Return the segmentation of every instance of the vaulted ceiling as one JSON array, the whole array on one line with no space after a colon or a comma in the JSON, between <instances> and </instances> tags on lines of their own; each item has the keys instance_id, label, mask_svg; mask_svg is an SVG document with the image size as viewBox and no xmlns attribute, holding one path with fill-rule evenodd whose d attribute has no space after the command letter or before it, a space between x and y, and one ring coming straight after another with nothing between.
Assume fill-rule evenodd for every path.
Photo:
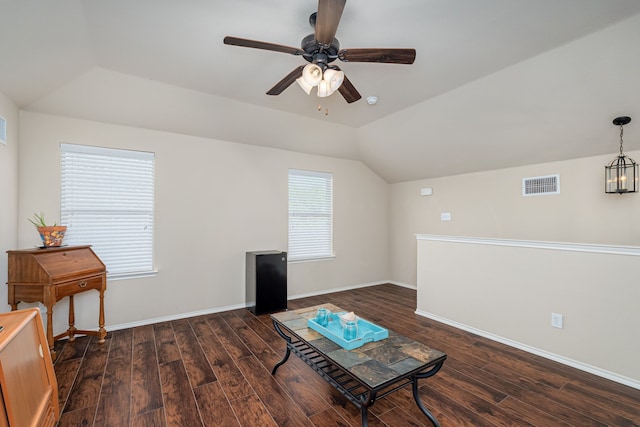
<instances>
[{"instance_id":1,"label":"vaulted ceiling","mask_svg":"<svg viewBox=\"0 0 640 427\"><path fill-rule=\"evenodd\" d=\"M323 99L307 95L295 84L276 97L264 93L294 68L305 63L299 56L222 44L227 35L297 47L305 36L313 32L307 20L317 7L317 0L132 0L0 0L0 90L24 110L69 116L361 160L389 182L394 182L616 152L615 132L610 119L621 114L640 116L638 78L639 72L640 2L633 0L348 0L337 33L342 48L411 47L418 51L413 65L344 62L339 64L364 99L348 105L338 93ZM374 95L380 100L371 106L365 98ZM629 149L640 149L640 142L629 142ZM640 126L636 127L636 141L640 141Z\"/></svg>"}]
</instances>

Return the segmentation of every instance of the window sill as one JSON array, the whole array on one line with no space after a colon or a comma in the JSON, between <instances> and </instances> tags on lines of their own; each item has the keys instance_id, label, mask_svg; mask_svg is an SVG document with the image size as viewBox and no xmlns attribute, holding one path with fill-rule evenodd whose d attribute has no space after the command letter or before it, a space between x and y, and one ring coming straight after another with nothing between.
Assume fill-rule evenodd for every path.
<instances>
[{"instance_id":1,"label":"window sill","mask_svg":"<svg viewBox=\"0 0 640 427\"><path fill-rule=\"evenodd\" d=\"M152 270L154 271L138 272L127 273L113 274L107 274L107 279L110 281L117 281L122 280L142 278L149 277L153 277L157 276L158 270Z\"/></svg>"},{"instance_id":2,"label":"window sill","mask_svg":"<svg viewBox=\"0 0 640 427\"><path fill-rule=\"evenodd\" d=\"M317 257L309 258L304 258L288 259L288 263L290 264L297 263L312 262L319 261L329 261L334 259L336 258L335 254L330 256Z\"/></svg>"}]
</instances>

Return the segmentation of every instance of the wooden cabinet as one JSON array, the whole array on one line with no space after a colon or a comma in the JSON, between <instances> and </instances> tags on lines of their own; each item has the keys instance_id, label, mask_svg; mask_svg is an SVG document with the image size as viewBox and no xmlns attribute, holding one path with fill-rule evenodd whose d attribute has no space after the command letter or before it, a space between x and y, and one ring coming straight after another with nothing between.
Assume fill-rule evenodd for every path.
<instances>
[{"instance_id":1,"label":"wooden cabinet","mask_svg":"<svg viewBox=\"0 0 640 427\"><path fill-rule=\"evenodd\" d=\"M0 314L0 362L0 426L30 427L34 426L54 426L59 416L58 395L57 383L51 357L49 353L39 309L32 308Z\"/></svg>"},{"instance_id":2,"label":"wooden cabinet","mask_svg":"<svg viewBox=\"0 0 640 427\"><path fill-rule=\"evenodd\" d=\"M55 247L43 249L8 250L8 301L12 310L16 310L19 302L42 302L47 308L46 334L51 355L55 361L54 341L67 336L72 342L75 334L96 335L103 344L106 336L104 313L104 293L106 289L106 267L89 246L75 246L73 247ZM73 298L75 294L95 289L99 294L98 331L79 330L75 328L74 302ZM69 328L65 332L54 336L52 325L53 305L64 297L69 297Z\"/></svg>"}]
</instances>

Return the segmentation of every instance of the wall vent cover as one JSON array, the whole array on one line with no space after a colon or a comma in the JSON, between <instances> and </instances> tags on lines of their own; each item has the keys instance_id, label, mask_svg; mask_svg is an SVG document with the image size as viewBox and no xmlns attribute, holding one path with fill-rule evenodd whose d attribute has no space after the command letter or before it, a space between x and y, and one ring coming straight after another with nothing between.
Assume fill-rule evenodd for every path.
<instances>
[{"instance_id":1,"label":"wall vent cover","mask_svg":"<svg viewBox=\"0 0 640 427\"><path fill-rule=\"evenodd\" d=\"M0 117L0 143L6 144L7 139L6 138L6 120L2 117Z\"/></svg>"},{"instance_id":2,"label":"wall vent cover","mask_svg":"<svg viewBox=\"0 0 640 427\"><path fill-rule=\"evenodd\" d=\"M522 192L523 196L531 196L555 194L560 194L560 177L558 173L554 175L551 175L535 177L525 178L522 179Z\"/></svg>"}]
</instances>

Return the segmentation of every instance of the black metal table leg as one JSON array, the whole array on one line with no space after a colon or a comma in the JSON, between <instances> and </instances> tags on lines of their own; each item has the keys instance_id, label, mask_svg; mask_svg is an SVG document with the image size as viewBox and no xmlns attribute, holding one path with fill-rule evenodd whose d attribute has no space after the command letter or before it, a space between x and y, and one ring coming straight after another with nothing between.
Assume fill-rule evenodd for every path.
<instances>
[{"instance_id":1,"label":"black metal table leg","mask_svg":"<svg viewBox=\"0 0 640 427\"><path fill-rule=\"evenodd\" d=\"M430 377L436 374L440 369L443 366L444 360L443 360L428 371L423 373L417 374L412 378L412 389L413 395L417 405L422 412L426 415L434 426L435 427L440 427L439 423L434 416L423 404L419 395L418 384L418 380L421 379Z\"/></svg>"},{"instance_id":2,"label":"black metal table leg","mask_svg":"<svg viewBox=\"0 0 640 427\"><path fill-rule=\"evenodd\" d=\"M291 337L290 337L283 333L278 325L274 320L274 326L279 335L286 341L286 352L282 360L277 363L273 368L271 374L274 375L279 367L285 363L286 363L291 353L290 347L291 341Z\"/></svg>"}]
</instances>

